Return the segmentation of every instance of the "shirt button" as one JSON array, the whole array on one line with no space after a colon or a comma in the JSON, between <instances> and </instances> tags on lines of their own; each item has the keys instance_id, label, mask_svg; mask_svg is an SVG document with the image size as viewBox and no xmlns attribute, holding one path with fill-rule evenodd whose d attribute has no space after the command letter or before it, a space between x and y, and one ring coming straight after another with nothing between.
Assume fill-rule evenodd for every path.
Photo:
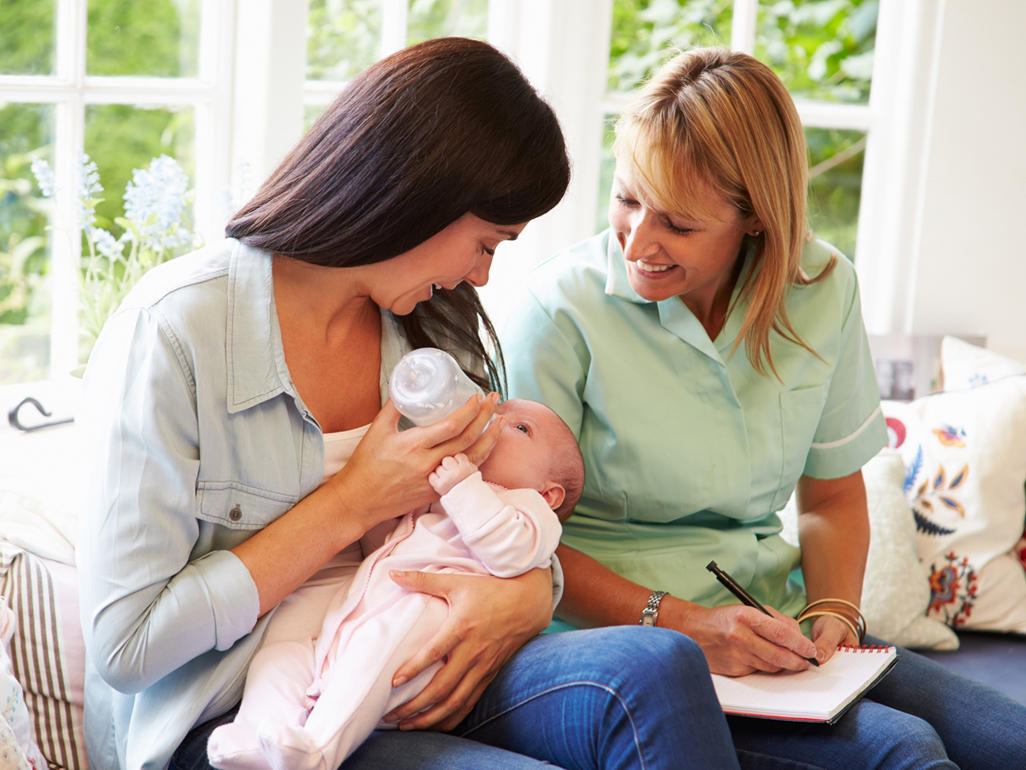
<instances>
[{"instance_id":1,"label":"shirt button","mask_svg":"<svg viewBox=\"0 0 1026 770\"><path fill-rule=\"evenodd\" d=\"M241 507L237 504L229 511L229 517L231 521L238 522L242 517Z\"/></svg>"}]
</instances>

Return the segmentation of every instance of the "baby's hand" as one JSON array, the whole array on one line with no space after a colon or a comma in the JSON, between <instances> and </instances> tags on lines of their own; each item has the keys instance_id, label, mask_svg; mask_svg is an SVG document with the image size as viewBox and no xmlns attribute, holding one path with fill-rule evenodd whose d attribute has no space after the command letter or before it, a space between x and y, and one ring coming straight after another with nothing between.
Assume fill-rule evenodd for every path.
<instances>
[{"instance_id":1,"label":"baby's hand","mask_svg":"<svg viewBox=\"0 0 1026 770\"><path fill-rule=\"evenodd\" d=\"M433 489L440 495L446 495L452 488L478 470L477 466L468 459L463 453L452 456L445 456L437 467L429 476L428 480Z\"/></svg>"}]
</instances>

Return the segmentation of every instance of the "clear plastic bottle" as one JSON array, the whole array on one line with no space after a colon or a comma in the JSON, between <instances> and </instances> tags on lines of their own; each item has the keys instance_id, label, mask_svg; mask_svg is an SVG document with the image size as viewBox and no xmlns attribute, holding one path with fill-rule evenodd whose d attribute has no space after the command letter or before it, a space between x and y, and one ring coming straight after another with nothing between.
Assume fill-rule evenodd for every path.
<instances>
[{"instance_id":1,"label":"clear plastic bottle","mask_svg":"<svg viewBox=\"0 0 1026 770\"><path fill-rule=\"evenodd\" d=\"M474 394L482 394L482 390L468 378L451 355L439 349L428 347L413 350L402 357L392 372L389 385L390 396L399 411L412 423L420 426L432 424L459 408Z\"/></svg>"}]
</instances>

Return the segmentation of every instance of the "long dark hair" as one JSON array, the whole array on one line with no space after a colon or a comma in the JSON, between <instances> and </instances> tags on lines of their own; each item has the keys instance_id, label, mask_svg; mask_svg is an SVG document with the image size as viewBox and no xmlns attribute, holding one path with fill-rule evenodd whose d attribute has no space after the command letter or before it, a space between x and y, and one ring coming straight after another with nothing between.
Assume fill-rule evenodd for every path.
<instances>
[{"instance_id":1,"label":"long dark hair","mask_svg":"<svg viewBox=\"0 0 1026 770\"><path fill-rule=\"evenodd\" d=\"M406 48L377 62L349 83L256 193L228 223L225 234L258 247L318 265L342 268L387 260L423 242L468 212L497 225L527 222L552 208L561 199L569 182L569 165L563 137L554 113L509 59L486 43L464 38L439 38ZM502 357L493 328L473 287L465 282L452 291L439 291L400 322L411 346L456 347L470 355L472 364L488 371L488 383L475 376L480 385L501 388L499 373L482 339L483 332L501 368Z\"/></svg>"}]
</instances>

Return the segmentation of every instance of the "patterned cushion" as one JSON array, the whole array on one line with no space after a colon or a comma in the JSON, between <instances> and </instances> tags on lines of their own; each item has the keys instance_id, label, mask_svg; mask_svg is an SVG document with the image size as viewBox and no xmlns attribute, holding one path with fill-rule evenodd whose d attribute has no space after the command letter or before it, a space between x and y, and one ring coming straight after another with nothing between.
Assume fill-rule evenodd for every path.
<instances>
[{"instance_id":1,"label":"patterned cushion","mask_svg":"<svg viewBox=\"0 0 1026 770\"><path fill-rule=\"evenodd\" d=\"M918 559L915 546L915 530L908 501L903 493L904 467L899 453L884 448L863 467L870 527L870 538L860 606L867 621L869 633L903 647L923 649L953 650L958 648L958 638L952 629L926 614L931 599L927 568ZM779 514L783 525L782 538L798 546L796 501L793 494L786 507Z\"/></svg>"},{"instance_id":2,"label":"patterned cushion","mask_svg":"<svg viewBox=\"0 0 1026 770\"><path fill-rule=\"evenodd\" d=\"M903 492L905 469L900 454L885 448L867 463L863 469L871 534L864 579L861 605L870 633L892 643L907 647L950 650L957 649L959 643L953 629L926 614L931 596L928 568L917 558L914 522L909 503Z\"/></svg>"},{"instance_id":3,"label":"patterned cushion","mask_svg":"<svg viewBox=\"0 0 1026 770\"><path fill-rule=\"evenodd\" d=\"M4 770L42 770L48 766L38 748L32 730L30 717L24 701L23 689L13 671L9 655L8 644L15 630L16 620L4 597L0 596L0 767Z\"/></svg>"},{"instance_id":4,"label":"patterned cushion","mask_svg":"<svg viewBox=\"0 0 1026 770\"><path fill-rule=\"evenodd\" d=\"M917 555L929 567L931 590L930 615L954 627L1026 633L1026 576L1016 547L1023 534L1026 509L1026 376L1018 373L1022 366L964 342L945 341L941 351L945 390L908 403L883 402L893 446L900 451L906 468L904 489L912 507L916 525Z\"/></svg>"},{"instance_id":5,"label":"patterned cushion","mask_svg":"<svg viewBox=\"0 0 1026 770\"><path fill-rule=\"evenodd\" d=\"M14 674L22 685L37 742L42 752L51 765L69 770L86 770L87 764L82 728L83 705L84 649L78 616L77 577L73 566L34 555L7 541L0 539L0 593L5 596L16 617L16 628L10 643L10 655Z\"/></svg>"}]
</instances>

